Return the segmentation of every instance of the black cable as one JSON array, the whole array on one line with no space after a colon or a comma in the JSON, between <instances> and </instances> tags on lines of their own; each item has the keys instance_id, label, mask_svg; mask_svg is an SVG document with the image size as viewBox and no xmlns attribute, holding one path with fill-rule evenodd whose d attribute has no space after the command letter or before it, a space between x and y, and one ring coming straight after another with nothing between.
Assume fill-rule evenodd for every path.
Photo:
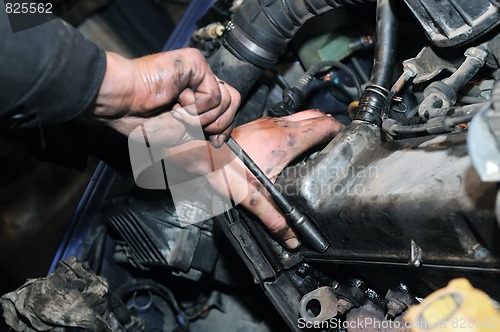
<instances>
[{"instance_id":1,"label":"black cable","mask_svg":"<svg viewBox=\"0 0 500 332\"><path fill-rule=\"evenodd\" d=\"M314 78L323 68L328 67L328 71L334 68L345 71L354 82L358 94L358 98L361 97L362 91L361 83L355 73L347 66L341 62L332 60L333 61L324 61L311 66L301 77L294 86L283 90L283 97L282 102L279 103L269 112L275 114L293 114L300 108L307 94L308 89Z\"/></svg>"},{"instance_id":2,"label":"black cable","mask_svg":"<svg viewBox=\"0 0 500 332\"><path fill-rule=\"evenodd\" d=\"M355 85L356 89L358 93L358 98L361 97L363 91L360 80L351 68L341 62L332 60L330 61L324 61L311 66L301 78L296 86L304 95L313 79L321 70L326 67L330 67L329 70L330 72L332 67L344 71L353 81Z\"/></svg>"},{"instance_id":3,"label":"black cable","mask_svg":"<svg viewBox=\"0 0 500 332\"><path fill-rule=\"evenodd\" d=\"M424 132L435 133L450 131L448 129L459 124L469 122L478 113L487 108L491 107L490 102L485 102L483 103L464 106L453 109L454 114L449 116L441 116L429 119L427 123L412 125L402 125L398 124L391 119L386 119L393 122L393 124L388 126L389 132L404 134L407 133L420 133Z\"/></svg>"},{"instance_id":4,"label":"black cable","mask_svg":"<svg viewBox=\"0 0 500 332\"><path fill-rule=\"evenodd\" d=\"M419 124L415 125L395 125L391 127L391 130L396 133L402 133L400 134L409 133L417 133L426 132L427 130L427 124Z\"/></svg>"}]
</instances>

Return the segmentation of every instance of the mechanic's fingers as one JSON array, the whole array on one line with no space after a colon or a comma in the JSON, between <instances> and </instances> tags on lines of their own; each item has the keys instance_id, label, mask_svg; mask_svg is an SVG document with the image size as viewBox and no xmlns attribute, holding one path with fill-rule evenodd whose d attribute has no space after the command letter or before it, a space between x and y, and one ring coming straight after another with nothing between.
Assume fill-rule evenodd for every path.
<instances>
[{"instance_id":1,"label":"mechanic's fingers","mask_svg":"<svg viewBox=\"0 0 500 332\"><path fill-rule=\"evenodd\" d=\"M294 232L288 226L283 216L281 211L276 205L274 201L267 191L225 144L223 148L217 149L208 146L211 157L207 164L206 158L199 158L191 155L197 151L190 150L189 155L180 164L185 164L188 169L199 171L204 169L204 174L213 188L221 194L228 195L233 200L239 202L252 213L258 217L277 239L290 249L295 249L301 244ZM194 167L190 165L192 160L197 160ZM214 170L223 170L221 172Z\"/></svg>"},{"instance_id":2,"label":"mechanic's fingers","mask_svg":"<svg viewBox=\"0 0 500 332\"><path fill-rule=\"evenodd\" d=\"M233 127L234 117L239 107L241 99L239 92L235 89L221 80L218 80L218 85L220 89L220 103L214 109L204 112L200 111L199 105L195 100L194 93L189 89L184 90L179 97L179 104L186 105L185 112L181 109L174 115L177 119L181 119L190 125L195 125L200 124L203 128L205 133L210 134L210 140L215 147L220 147L227 139L231 134ZM197 120L195 117L196 113L200 115ZM188 104L192 102L196 102L193 104Z\"/></svg>"},{"instance_id":3,"label":"mechanic's fingers","mask_svg":"<svg viewBox=\"0 0 500 332\"><path fill-rule=\"evenodd\" d=\"M288 148L288 153L281 155L283 156L280 160L279 158L266 168L266 175L274 182L277 177L288 164L297 157L313 147L333 138L344 126L330 116L324 116L318 118L299 121L294 123L294 126L286 127L287 134L284 143Z\"/></svg>"},{"instance_id":4,"label":"mechanic's fingers","mask_svg":"<svg viewBox=\"0 0 500 332\"><path fill-rule=\"evenodd\" d=\"M220 103L217 107L202 114L200 114L201 123L205 126L205 131L210 134L216 134L222 132L232 124L235 115L240 103L240 94L233 88L221 80L218 80L221 93L221 99Z\"/></svg>"},{"instance_id":5,"label":"mechanic's fingers","mask_svg":"<svg viewBox=\"0 0 500 332\"><path fill-rule=\"evenodd\" d=\"M239 100L233 100L233 96L229 90L229 86L226 86L223 81L218 81L220 82L221 98L222 98L220 104L215 108L211 110L200 115L200 120L204 127L206 132L210 134L216 134L221 132L230 126L233 121L233 119L239 105Z\"/></svg>"},{"instance_id":6,"label":"mechanic's fingers","mask_svg":"<svg viewBox=\"0 0 500 332\"><path fill-rule=\"evenodd\" d=\"M265 188L249 173L247 176L253 178L253 180L249 181L249 193L242 203L247 209L257 216L275 237L283 243L288 249L297 249L301 244L296 234L288 225L280 209L276 205L274 201Z\"/></svg>"},{"instance_id":7,"label":"mechanic's fingers","mask_svg":"<svg viewBox=\"0 0 500 332\"><path fill-rule=\"evenodd\" d=\"M199 117L197 112L197 108L196 105L192 104L187 106L182 106L178 104L175 104L171 112L172 116L176 119L190 126L194 126L199 127L201 126Z\"/></svg>"},{"instance_id":8,"label":"mechanic's fingers","mask_svg":"<svg viewBox=\"0 0 500 332\"><path fill-rule=\"evenodd\" d=\"M179 101L182 106L196 104L198 114L202 114L215 108L221 103L221 93L217 77L215 76L201 52L195 49L185 49L177 52L183 56L178 60L182 65L178 70L182 77L188 77L188 82L180 92ZM185 94L186 89L189 93Z\"/></svg>"},{"instance_id":9,"label":"mechanic's fingers","mask_svg":"<svg viewBox=\"0 0 500 332\"><path fill-rule=\"evenodd\" d=\"M223 145L231 135L231 133L234 128L234 121L231 125L222 132L220 134L212 135L209 136L209 140L211 143L215 148L219 148L223 146Z\"/></svg>"},{"instance_id":10,"label":"mechanic's fingers","mask_svg":"<svg viewBox=\"0 0 500 332\"><path fill-rule=\"evenodd\" d=\"M217 148L221 147L224 143L230 136L234 127L234 118L237 111L239 107L241 99L240 95L238 91L232 87L224 84L223 90L223 95L227 92L229 95L230 103L224 113L211 124L205 128L205 132L216 134L210 136L209 139L213 146Z\"/></svg>"},{"instance_id":11,"label":"mechanic's fingers","mask_svg":"<svg viewBox=\"0 0 500 332\"><path fill-rule=\"evenodd\" d=\"M340 132L345 126L331 116L324 116L311 119L306 119L296 123L298 126L291 128L289 136L295 134L299 138L295 147L298 150L299 154L313 146L332 138ZM291 142L289 142L291 147Z\"/></svg>"},{"instance_id":12,"label":"mechanic's fingers","mask_svg":"<svg viewBox=\"0 0 500 332\"><path fill-rule=\"evenodd\" d=\"M221 102L225 102L222 95L220 80L213 74L209 68L207 68L203 78L198 85L191 84L181 92L178 99L180 104L183 106L195 104L200 115L218 108Z\"/></svg>"},{"instance_id":13,"label":"mechanic's fingers","mask_svg":"<svg viewBox=\"0 0 500 332\"><path fill-rule=\"evenodd\" d=\"M215 144L220 147L231 135L234 128L234 119L237 112L240 106L241 102L241 95L236 89L229 85L225 83L225 87L230 95L231 101L230 105L226 111L225 114L231 115L231 121L229 126L220 134L214 139Z\"/></svg>"}]
</instances>

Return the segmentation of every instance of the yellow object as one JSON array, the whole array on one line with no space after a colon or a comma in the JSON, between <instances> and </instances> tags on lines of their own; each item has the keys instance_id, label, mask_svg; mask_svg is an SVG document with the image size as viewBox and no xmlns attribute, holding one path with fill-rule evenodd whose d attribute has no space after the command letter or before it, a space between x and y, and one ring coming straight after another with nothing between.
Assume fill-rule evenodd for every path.
<instances>
[{"instance_id":1,"label":"yellow object","mask_svg":"<svg viewBox=\"0 0 500 332\"><path fill-rule=\"evenodd\" d=\"M352 101L348 106L348 114L351 120L353 119L355 114L354 113L355 109L359 106L359 101Z\"/></svg>"},{"instance_id":2,"label":"yellow object","mask_svg":"<svg viewBox=\"0 0 500 332\"><path fill-rule=\"evenodd\" d=\"M500 331L500 313L495 307L493 302L487 294L482 291L476 289L465 279L454 279L446 287L435 292L428 296L422 303L409 308L404 318L411 324L410 332L465 332Z\"/></svg>"}]
</instances>

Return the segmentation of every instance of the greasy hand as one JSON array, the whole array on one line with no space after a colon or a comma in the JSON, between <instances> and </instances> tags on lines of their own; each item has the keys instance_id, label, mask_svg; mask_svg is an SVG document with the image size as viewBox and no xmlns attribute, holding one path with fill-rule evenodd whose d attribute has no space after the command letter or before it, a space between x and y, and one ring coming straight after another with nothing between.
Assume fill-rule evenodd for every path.
<instances>
[{"instance_id":1,"label":"greasy hand","mask_svg":"<svg viewBox=\"0 0 500 332\"><path fill-rule=\"evenodd\" d=\"M224 142L225 136L229 136L232 130L234 116L239 106L241 96L235 89L221 81L214 75L205 59L197 49L181 49L173 51L155 54L132 60L126 59L114 53L107 52L107 69L97 98L93 116L104 121L123 134L127 134L151 117L161 114L161 121L164 127L161 139L171 142L173 146L185 138L188 127L200 124L206 134L213 135L209 138L220 146ZM178 110L173 113L171 109Z\"/></svg>"},{"instance_id":2,"label":"greasy hand","mask_svg":"<svg viewBox=\"0 0 500 332\"><path fill-rule=\"evenodd\" d=\"M333 138L343 127L337 120L318 111L310 110L279 118L262 118L234 129L232 136L273 182L284 168L294 159L312 147ZM224 169L231 188L232 197L240 197L246 195L241 204L258 217L277 239L281 241L290 249L296 249L300 244L299 239L292 229L288 227L283 214L265 189L247 169L246 178L240 178L240 172L227 166ZM182 165L190 172L201 174L208 174L213 171L209 163L199 162L204 159L197 156L195 148L175 162ZM213 160L218 160L220 164L227 165L234 156L226 145L220 149L212 149L208 144ZM207 178L214 189L221 193L227 192L227 187L226 179L219 174ZM182 146L171 150L171 154L175 154L183 149Z\"/></svg>"},{"instance_id":3,"label":"greasy hand","mask_svg":"<svg viewBox=\"0 0 500 332\"><path fill-rule=\"evenodd\" d=\"M237 128L233 134L233 137L274 184L277 177L286 166L297 157L312 147L333 138L343 127L337 120L318 111L310 110L279 118L263 118ZM248 195L242 203L245 207L259 218L270 231L290 249L296 249L300 244L299 239L292 229L288 226L282 212L276 205L268 193L253 175L248 172Z\"/></svg>"}]
</instances>

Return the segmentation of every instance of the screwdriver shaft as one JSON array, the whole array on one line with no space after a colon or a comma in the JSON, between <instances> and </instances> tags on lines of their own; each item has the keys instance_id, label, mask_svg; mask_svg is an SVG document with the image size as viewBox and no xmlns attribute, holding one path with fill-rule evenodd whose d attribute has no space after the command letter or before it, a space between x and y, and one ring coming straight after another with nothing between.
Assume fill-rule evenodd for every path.
<instances>
[{"instance_id":1,"label":"screwdriver shaft","mask_svg":"<svg viewBox=\"0 0 500 332\"><path fill-rule=\"evenodd\" d=\"M314 250L321 252L325 251L329 247L329 243L313 222L303 213L290 203L274 185L265 174L251 158L231 136L226 143L228 146L267 190L276 203L282 210L285 214L288 220L297 232L311 245Z\"/></svg>"}]
</instances>

